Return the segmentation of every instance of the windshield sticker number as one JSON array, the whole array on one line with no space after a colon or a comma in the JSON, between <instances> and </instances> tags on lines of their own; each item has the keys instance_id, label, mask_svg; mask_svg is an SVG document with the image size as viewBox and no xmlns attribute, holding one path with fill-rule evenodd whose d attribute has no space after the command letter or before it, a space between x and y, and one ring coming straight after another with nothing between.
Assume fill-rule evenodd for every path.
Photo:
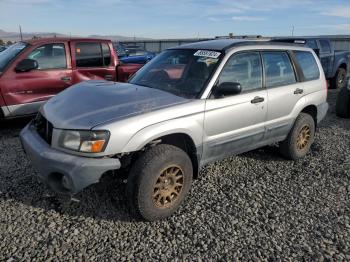
<instances>
[{"instance_id":1,"label":"windshield sticker number","mask_svg":"<svg viewBox=\"0 0 350 262\"><path fill-rule=\"evenodd\" d=\"M217 58L219 57L221 53L219 52L204 50L198 50L194 55L194 56L207 57L213 58Z\"/></svg>"}]
</instances>

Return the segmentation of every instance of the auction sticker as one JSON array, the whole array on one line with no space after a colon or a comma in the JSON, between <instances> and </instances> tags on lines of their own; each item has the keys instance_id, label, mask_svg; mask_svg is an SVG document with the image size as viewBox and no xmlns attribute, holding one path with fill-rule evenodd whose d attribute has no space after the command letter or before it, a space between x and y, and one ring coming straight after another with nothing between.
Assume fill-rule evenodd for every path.
<instances>
[{"instance_id":1,"label":"auction sticker","mask_svg":"<svg viewBox=\"0 0 350 262\"><path fill-rule=\"evenodd\" d=\"M217 58L219 57L221 53L219 52L212 51L206 50L198 50L194 55L194 56L207 57L213 58Z\"/></svg>"}]
</instances>

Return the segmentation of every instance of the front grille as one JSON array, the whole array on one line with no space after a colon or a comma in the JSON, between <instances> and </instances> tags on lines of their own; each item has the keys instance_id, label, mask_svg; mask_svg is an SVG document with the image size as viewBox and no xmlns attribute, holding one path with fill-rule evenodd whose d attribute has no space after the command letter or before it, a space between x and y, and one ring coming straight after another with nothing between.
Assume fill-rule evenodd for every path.
<instances>
[{"instance_id":1,"label":"front grille","mask_svg":"<svg viewBox=\"0 0 350 262\"><path fill-rule=\"evenodd\" d=\"M53 125L48 121L46 119L41 113L38 113L33 123L33 124L41 138L43 138L47 143L51 145L52 135L53 129Z\"/></svg>"}]
</instances>

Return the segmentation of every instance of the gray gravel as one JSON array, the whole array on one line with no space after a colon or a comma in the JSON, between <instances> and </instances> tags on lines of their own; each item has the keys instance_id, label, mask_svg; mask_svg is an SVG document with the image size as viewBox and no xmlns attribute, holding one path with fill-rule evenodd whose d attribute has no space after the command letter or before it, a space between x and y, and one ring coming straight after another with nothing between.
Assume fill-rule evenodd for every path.
<instances>
[{"instance_id":1,"label":"gray gravel","mask_svg":"<svg viewBox=\"0 0 350 262\"><path fill-rule=\"evenodd\" d=\"M287 161L280 157L275 147L268 147L212 164L201 171L201 178L196 181L186 202L175 215L166 220L153 223L136 221L128 214L125 196L125 184L114 178L108 178L77 195L82 201L78 203L57 198L35 178L35 172L21 149L18 135L27 120L0 122L0 261L48 260L89 260L93 261L108 260L167 260L177 258L181 260L232 260L236 258L243 260L338 260L350 260L350 120L336 118L334 111L335 91L330 91L331 109L320 127L310 154L306 158L296 162Z\"/></svg>"}]
</instances>

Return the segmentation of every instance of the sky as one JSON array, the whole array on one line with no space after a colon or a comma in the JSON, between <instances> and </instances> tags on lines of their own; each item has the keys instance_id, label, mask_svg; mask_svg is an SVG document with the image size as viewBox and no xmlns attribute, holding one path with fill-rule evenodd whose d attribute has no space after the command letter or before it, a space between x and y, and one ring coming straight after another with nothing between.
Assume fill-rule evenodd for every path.
<instances>
[{"instance_id":1,"label":"sky","mask_svg":"<svg viewBox=\"0 0 350 262\"><path fill-rule=\"evenodd\" d=\"M350 34L350 0L212 0L97 0L0 0L0 29L7 31L16 32L20 23L24 32L51 32L84 36L91 35L116 35L158 38L199 38L227 35L231 32L235 35L247 35L284 36L291 35L294 27L294 35L346 34Z\"/></svg>"}]
</instances>

